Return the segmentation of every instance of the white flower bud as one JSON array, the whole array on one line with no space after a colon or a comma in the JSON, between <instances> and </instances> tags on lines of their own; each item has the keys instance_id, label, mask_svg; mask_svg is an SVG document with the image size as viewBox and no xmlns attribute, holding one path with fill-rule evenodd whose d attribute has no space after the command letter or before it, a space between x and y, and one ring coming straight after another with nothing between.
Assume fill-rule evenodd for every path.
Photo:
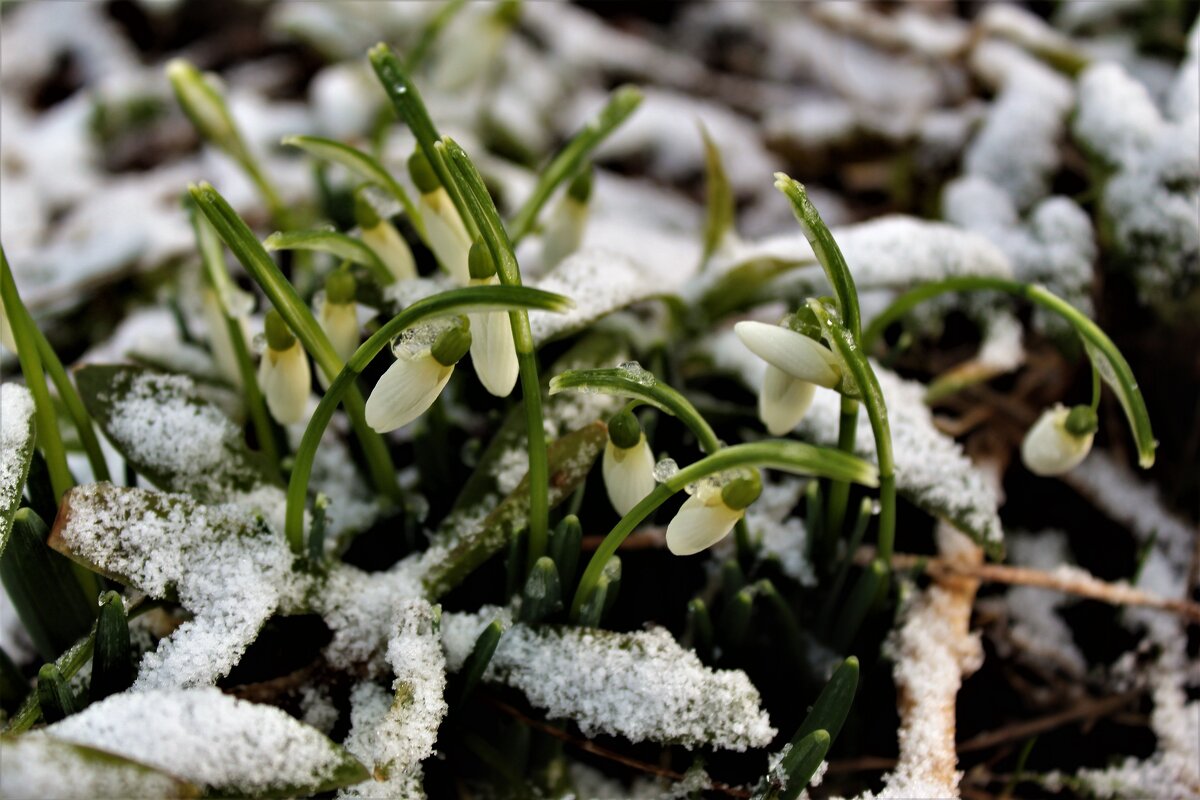
<instances>
[{"instance_id":1,"label":"white flower bud","mask_svg":"<svg viewBox=\"0 0 1200 800\"><path fill-rule=\"evenodd\" d=\"M425 228L426 242L441 265L454 280L461 285L467 285L470 279L468 263L471 242L463 222L445 189L439 186L432 191L420 195L421 217Z\"/></svg>"},{"instance_id":2,"label":"white flower bud","mask_svg":"<svg viewBox=\"0 0 1200 800\"><path fill-rule=\"evenodd\" d=\"M307 356L299 341L295 340L291 346L284 350L276 350L268 346L263 354L258 373L258 382L271 415L282 425L291 425L305 420L311 387L311 372Z\"/></svg>"},{"instance_id":3,"label":"white flower bud","mask_svg":"<svg viewBox=\"0 0 1200 800\"><path fill-rule=\"evenodd\" d=\"M621 448L608 438L602 461L602 470L608 497L615 511L622 516L626 514L652 491L657 485L654 475L655 459L643 432L634 447Z\"/></svg>"},{"instance_id":4,"label":"white flower bud","mask_svg":"<svg viewBox=\"0 0 1200 800\"><path fill-rule=\"evenodd\" d=\"M666 534L668 549L675 555L683 556L698 553L712 546L729 534L738 521L744 516L745 509L733 509L726 505L719 488L702 486L700 491L688 498L668 526Z\"/></svg>"},{"instance_id":5,"label":"white flower bud","mask_svg":"<svg viewBox=\"0 0 1200 800\"><path fill-rule=\"evenodd\" d=\"M1090 451L1095 433L1079 435L1072 433L1066 426L1071 410L1059 404L1044 411L1025 436L1021 449L1022 461L1031 472L1040 476L1052 476L1064 474L1082 462Z\"/></svg>"},{"instance_id":6,"label":"white flower bud","mask_svg":"<svg viewBox=\"0 0 1200 800\"><path fill-rule=\"evenodd\" d=\"M470 352L476 374L488 392L497 397L504 397L510 395L519 375L519 367L509 314L504 311L468 314L472 336ZM470 280L470 285L498 285L498 279L494 276L488 280Z\"/></svg>"},{"instance_id":7,"label":"white flower bud","mask_svg":"<svg viewBox=\"0 0 1200 800\"><path fill-rule=\"evenodd\" d=\"M446 366L438 362L428 349L415 355L399 357L380 378L367 400L365 410L366 421L375 430L382 433L399 428L411 422L429 409L440 394L453 372L453 365Z\"/></svg>"}]
</instances>

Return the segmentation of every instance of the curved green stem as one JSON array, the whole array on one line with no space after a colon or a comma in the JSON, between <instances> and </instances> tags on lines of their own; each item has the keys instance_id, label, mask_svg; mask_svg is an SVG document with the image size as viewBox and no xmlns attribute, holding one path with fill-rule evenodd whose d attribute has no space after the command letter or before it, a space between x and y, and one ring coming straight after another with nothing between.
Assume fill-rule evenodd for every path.
<instances>
[{"instance_id":1,"label":"curved green stem","mask_svg":"<svg viewBox=\"0 0 1200 800\"><path fill-rule=\"evenodd\" d=\"M189 187L191 196L221 238L263 290L329 381L335 378L343 366L335 350L306 305L246 224L210 184ZM348 390L345 402L347 413L360 443L374 487L398 504L402 498L391 457L383 438L366 424L363 398L353 385Z\"/></svg>"},{"instance_id":2,"label":"curved green stem","mask_svg":"<svg viewBox=\"0 0 1200 800\"><path fill-rule=\"evenodd\" d=\"M263 241L264 248L269 252L280 250L303 250L328 253L340 259L360 264L366 266L382 287L395 283L395 278L374 250L364 242L346 234L330 230L307 230L302 231L274 232Z\"/></svg>"},{"instance_id":3,"label":"curved green stem","mask_svg":"<svg viewBox=\"0 0 1200 800\"><path fill-rule=\"evenodd\" d=\"M961 276L923 285L902 294L870 324L862 339L863 351L869 351L887 327L923 301L947 292L988 290L1005 292L1035 303L1060 316L1073 326L1083 342L1089 358L1103 380L1116 394L1126 414L1139 454L1139 465L1146 469L1154 464L1156 446L1145 404L1129 364L1109 337L1089 318L1073 306L1041 286L1002 278L974 276Z\"/></svg>"},{"instance_id":4,"label":"curved green stem","mask_svg":"<svg viewBox=\"0 0 1200 800\"><path fill-rule=\"evenodd\" d=\"M849 495L849 484L841 481L833 481L830 487L827 523L830 539L836 539L842 532ZM856 436L859 403L852 398L841 396L837 449L847 452L853 452Z\"/></svg>"},{"instance_id":5,"label":"curved green stem","mask_svg":"<svg viewBox=\"0 0 1200 800\"><path fill-rule=\"evenodd\" d=\"M45 373L50 377L72 420L89 461L95 481L107 481L111 479L95 430L93 421L61 362L43 333L35 325L33 330L36 335L38 352Z\"/></svg>"},{"instance_id":6,"label":"curved green stem","mask_svg":"<svg viewBox=\"0 0 1200 800\"><path fill-rule=\"evenodd\" d=\"M522 309L508 312L517 354L523 404L525 409L529 458L530 504L527 567L530 572L539 557L544 556L548 539L549 495L549 470L536 349L527 312ZM500 283L507 286L521 286L521 277L513 246L482 178L466 153L457 143L447 137L438 143L435 150L448 167L454 183L465 201L469 216L479 231L496 267Z\"/></svg>"},{"instance_id":7,"label":"curved green stem","mask_svg":"<svg viewBox=\"0 0 1200 800\"><path fill-rule=\"evenodd\" d=\"M267 464L271 478L282 484L279 453L263 396L259 386L249 348L236 314L229 307L229 296L235 289L226 268L218 235L205 216L196 212L194 203L189 203L189 213L205 273L213 289L226 324L226 328L237 362L246 404L258 442L260 452Z\"/></svg>"},{"instance_id":8,"label":"curved green stem","mask_svg":"<svg viewBox=\"0 0 1200 800\"><path fill-rule=\"evenodd\" d=\"M17 345L17 355L25 382L34 399L37 440L44 453L56 502L61 502L63 495L74 483L67 464L65 452L45 377L38 341L39 333L33 320L20 299L10 267L2 247L0 247L0 300L3 304Z\"/></svg>"},{"instance_id":9,"label":"curved green stem","mask_svg":"<svg viewBox=\"0 0 1200 800\"><path fill-rule=\"evenodd\" d=\"M657 379L634 376L629 370L618 368L579 370L568 370L552 378L549 385L549 394L553 395L566 391L576 391L607 394L631 398L636 401L656 408L680 419L696 437L702 450L710 455L720 449L720 443L714 431L697 409L679 392Z\"/></svg>"},{"instance_id":10,"label":"curved green stem","mask_svg":"<svg viewBox=\"0 0 1200 800\"><path fill-rule=\"evenodd\" d=\"M596 584L608 560L638 524L670 497L687 485L722 472L747 467L772 468L790 472L852 481L867 486L876 486L877 474L874 467L861 459L841 451L787 440L764 440L757 442L725 447L682 469L665 482L659 485L618 522L594 553L579 583L571 608L572 617L577 618L584 602Z\"/></svg>"},{"instance_id":11,"label":"curved green stem","mask_svg":"<svg viewBox=\"0 0 1200 800\"><path fill-rule=\"evenodd\" d=\"M531 308L561 312L572 305L569 299L555 294L527 287L480 286L452 290L425 298L410 305L381 327L359 347L331 383L309 421L296 454L287 490L286 535L292 550L299 554L304 552L303 515L310 476L318 445L339 403L353 388L355 379L377 354L404 330L429 319L475 312Z\"/></svg>"},{"instance_id":12,"label":"curved green stem","mask_svg":"<svg viewBox=\"0 0 1200 800\"><path fill-rule=\"evenodd\" d=\"M595 118L588 122L559 152L541 173L533 190L514 217L511 224L511 238L514 243L518 242L533 229L538 215L557 187L577 173L590 153L639 106L643 98L641 91L633 86L622 86L615 90L604 107Z\"/></svg>"},{"instance_id":13,"label":"curved green stem","mask_svg":"<svg viewBox=\"0 0 1200 800\"><path fill-rule=\"evenodd\" d=\"M466 228L470 239L474 241L479 236L478 221L470 215L460 187L455 182L437 147L440 136L424 104L420 94L403 65L387 44L379 43L369 51L369 59L385 91L399 116L412 131L421 149L433 168L442 186L446 189Z\"/></svg>"},{"instance_id":14,"label":"curved green stem","mask_svg":"<svg viewBox=\"0 0 1200 800\"><path fill-rule=\"evenodd\" d=\"M1100 403L1102 390L1102 380L1099 370L1093 362L1092 366L1092 393L1090 407L1093 412L1097 411Z\"/></svg>"}]
</instances>

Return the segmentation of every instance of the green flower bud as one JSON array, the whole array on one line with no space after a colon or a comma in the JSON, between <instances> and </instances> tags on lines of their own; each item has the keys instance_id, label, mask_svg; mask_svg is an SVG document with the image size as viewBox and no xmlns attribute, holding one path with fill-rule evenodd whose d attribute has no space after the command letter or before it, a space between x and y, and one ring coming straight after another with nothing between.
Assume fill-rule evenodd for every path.
<instances>
[{"instance_id":1,"label":"green flower bud","mask_svg":"<svg viewBox=\"0 0 1200 800\"><path fill-rule=\"evenodd\" d=\"M593 171L590 164L579 171L572 180L568 188L568 195L574 200L581 204L586 204L589 200L592 189L593 181Z\"/></svg>"},{"instance_id":2,"label":"green flower bud","mask_svg":"<svg viewBox=\"0 0 1200 800\"><path fill-rule=\"evenodd\" d=\"M642 435L642 430L639 422L632 412L628 410L623 410L612 416L608 423L608 435L614 445L622 449L629 449L638 444Z\"/></svg>"},{"instance_id":3,"label":"green flower bud","mask_svg":"<svg viewBox=\"0 0 1200 800\"><path fill-rule=\"evenodd\" d=\"M519 20L521 8L521 4L520 0L503 0L493 13L496 21L502 24L510 27L516 24Z\"/></svg>"},{"instance_id":4,"label":"green flower bud","mask_svg":"<svg viewBox=\"0 0 1200 800\"><path fill-rule=\"evenodd\" d=\"M296 337L292 333L278 311L272 308L267 312L264 325L267 342L270 349L280 352L290 349L296 341Z\"/></svg>"},{"instance_id":5,"label":"green flower bud","mask_svg":"<svg viewBox=\"0 0 1200 800\"><path fill-rule=\"evenodd\" d=\"M468 263L470 277L474 280L486 280L496 274L496 268L489 249L482 239L477 239L472 245L469 252Z\"/></svg>"},{"instance_id":6,"label":"green flower bud","mask_svg":"<svg viewBox=\"0 0 1200 800\"><path fill-rule=\"evenodd\" d=\"M1094 434L1098 428L1098 420L1096 412L1089 406L1080 405L1072 408L1069 413L1064 424L1065 429L1074 436L1081 437Z\"/></svg>"},{"instance_id":7,"label":"green flower bud","mask_svg":"<svg viewBox=\"0 0 1200 800\"><path fill-rule=\"evenodd\" d=\"M381 222L381 217L367 196L366 187L360 187L355 193L354 212L356 223L365 231L377 227Z\"/></svg>"},{"instance_id":8,"label":"green flower bud","mask_svg":"<svg viewBox=\"0 0 1200 800\"><path fill-rule=\"evenodd\" d=\"M727 507L734 510L739 510L749 507L761 494L762 490L761 477L758 470L752 470L749 476L737 478L727 483L722 489L722 500Z\"/></svg>"},{"instance_id":9,"label":"green flower bud","mask_svg":"<svg viewBox=\"0 0 1200 800\"><path fill-rule=\"evenodd\" d=\"M410 176L419 191L423 194L428 194L437 190L441 185L440 181L430 162L419 147L409 158L407 164Z\"/></svg>"},{"instance_id":10,"label":"green flower bud","mask_svg":"<svg viewBox=\"0 0 1200 800\"><path fill-rule=\"evenodd\" d=\"M326 300L331 303L338 304L345 304L354 302L356 295L356 281L352 273L347 270L340 269L331 273L326 279L325 284Z\"/></svg>"},{"instance_id":11,"label":"green flower bud","mask_svg":"<svg viewBox=\"0 0 1200 800\"><path fill-rule=\"evenodd\" d=\"M472 339L469 324L460 324L442 333L431 348L431 354L436 361L444 366L453 366L465 356L470 348Z\"/></svg>"}]
</instances>

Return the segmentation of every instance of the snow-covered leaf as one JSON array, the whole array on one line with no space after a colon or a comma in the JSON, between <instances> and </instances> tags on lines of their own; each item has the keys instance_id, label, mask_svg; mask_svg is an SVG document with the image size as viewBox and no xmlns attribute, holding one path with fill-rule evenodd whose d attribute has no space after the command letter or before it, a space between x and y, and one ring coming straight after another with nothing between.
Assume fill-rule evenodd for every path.
<instances>
[{"instance_id":1,"label":"snow-covered leaf","mask_svg":"<svg viewBox=\"0 0 1200 800\"><path fill-rule=\"evenodd\" d=\"M77 371L76 378L83 401L113 444L136 470L165 491L184 492L203 502L218 502L229 499L230 491L247 491L265 482L263 470L255 455L247 448L243 435L234 423L201 395L191 377L160 373L137 367L111 365L88 365Z\"/></svg>"},{"instance_id":2,"label":"snow-covered leaf","mask_svg":"<svg viewBox=\"0 0 1200 800\"><path fill-rule=\"evenodd\" d=\"M19 505L33 453L35 438L34 405L31 393L23 386L13 383L0 384L0 554L4 551L11 532L13 516Z\"/></svg>"},{"instance_id":3,"label":"snow-covered leaf","mask_svg":"<svg viewBox=\"0 0 1200 800\"><path fill-rule=\"evenodd\" d=\"M714 670L703 665L693 651L682 648L664 628L630 633L618 633L596 629L516 624L503 635L483 679L520 689L534 706L545 710L550 718L571 718L588 737L601 733L623 736L634 742L654 741L741 751L766 745L776 736L757 690L741 670ZM442 627L448 667L461 668L481 630L495 619L509 614L501 608L482 608L478 614L445 614Z\"/></svg>"},{"instance_id":4,"label":"snow-covered leaf","mask_svg":"<svg viewBox=\"0 0 1200 800\"><path fill-rule=\"evenodd\" d=\"M213 688L117 694L45 729L47 735L59 740L105 750L170 773L221 796L285 797L318 793L362 781L368 776L366 769L341 746L277 708L234 699Z\"/></svg>"},{"instance_id":5,"label":"snow-covered leaf","mask_svg":"<svg viewBox=\"0 0 1200 800\"><path fill-rule=\"evenodd\" d=\"M302 592L301 582L291 581L292 556L280 528L270 529L258 515L232 504L205 506L184 495L99 483L76 487L67 493L49 542L52 547L96 570L130 584L156 598L176 599L194 615L143 658L134 689L206 685L228 673L257 635L262 624L284 600L285 587Z\"/></svg>"},{"instance_id":6,"label":"snow-covered leaf","mask_svg":"<svg viewBox=\"0 0 1200 800\"><path fill-rule=\"evenodd\" d=\"M58 800L85 800L126 797L187 798L200 796L200 789L162 771L100 749L58 740L39 731L17 737L0 739L0 798L54 798Z\"/></svg>"},{"instance_id":7,"label":"snow-covered leaf","mask_svg":"<svg viewBox=\"0 0 1200 800\"><path fill-rule=\"evenodd\" d=\"M440 610L422 599L413 599L403 604L388 646L387 659L395 676L392 701L388 712L375 728L373 754L376 774L387 776L395 772L405 772L432 754L437 740L438 729L449 708L444 698L446 682L446 667L439 634Z\"/></svg>"}]
</instances>

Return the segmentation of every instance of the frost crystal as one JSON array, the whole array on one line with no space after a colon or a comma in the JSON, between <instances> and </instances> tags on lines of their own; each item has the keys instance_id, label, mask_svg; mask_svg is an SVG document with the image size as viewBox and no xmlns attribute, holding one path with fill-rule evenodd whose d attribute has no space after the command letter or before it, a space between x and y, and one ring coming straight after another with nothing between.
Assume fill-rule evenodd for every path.
<instances>
[{"instance_id":1,"label":"frost crystal","mask_svg":"<svg viewBox=\"0 0 1200 800\"><path fill-rule=\"evenodd\" d=\"M705 745L739 751L768 744L776 733L760 703L759 693L741 670L713 670L703 665L692 651L681 648L666 630L657 628L628 635L590 629L533 628L516 624L503 635L484 678L522 690L533 705L545 709L550 718L571 718L587 736L603 733L621 735L634 742L647 741L672 742L691 747ZM450 667L460 667L482 628L504 612L486 608L474 615L446 614L443 621L443 641Z\"/></svg>"}]
</instances>

